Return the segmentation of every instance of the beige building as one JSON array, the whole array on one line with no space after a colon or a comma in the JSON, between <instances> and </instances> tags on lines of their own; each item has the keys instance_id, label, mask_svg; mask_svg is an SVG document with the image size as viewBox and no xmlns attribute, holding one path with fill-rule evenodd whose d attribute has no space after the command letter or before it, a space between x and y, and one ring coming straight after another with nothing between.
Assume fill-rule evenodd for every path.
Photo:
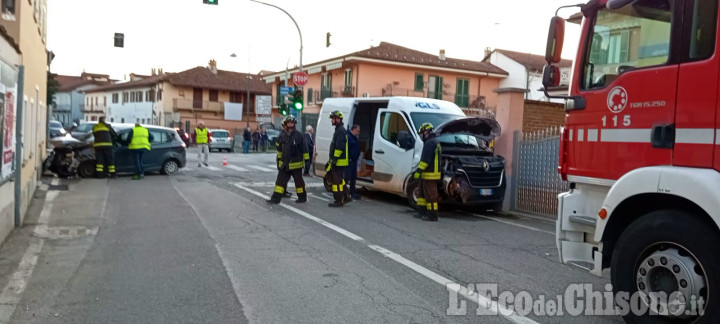
<instances>
[{"instance_id":1,"label":"beige building","mask_svg":"<svg viewBox=\"0 0 720 324\"><path fill-rule=\"evenodd\" d=\"M19 55L17 62L13 62L12 57L16 55L7 51L0 52L0 59L12 69L19 65L24 67L23 95L18 92L11 102L4 100L4 108L12 108L23 115L22 125L9 124L4 122L5 126L16 127L22 129L22 152L13 152L21 154L21 165L13 165L15 174L20 172L20 195L8 194L14 191L6 189L8 182L0 182L0 241L6 238L13 226L15 216L21 223L36 188L42 169L42 162L46 154L47 106L46 99L46 90L48 66L49 61L46 47L47 11L46 0L8 0L1 3L0 25L6 34L4 38L7 43L2 45L3 50L8 46L14 47ZM2 85L5 90L11 85L9 80ZM19 204L19 214L14 212L16 204ZM6 72L4 67L0 73ZM12 150L8 155L13 155ZM6 93L5 98L9 98Z\"/></svg>"}]
</instances>

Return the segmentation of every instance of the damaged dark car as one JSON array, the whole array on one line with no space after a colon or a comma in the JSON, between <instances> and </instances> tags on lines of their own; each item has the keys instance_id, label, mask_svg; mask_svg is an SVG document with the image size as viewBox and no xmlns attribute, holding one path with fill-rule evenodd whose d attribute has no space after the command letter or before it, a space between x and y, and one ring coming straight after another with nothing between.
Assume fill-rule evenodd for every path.
<instances>
[{"instance_id":1,"label":"damaged dark car","mask_svg":"<svg viewBox=\"0 0 720 324\"><path fill-rule=\"evenodd\" d=\"M494 154L494 140L500 135L501 129L498 123L494 119L474 117L458 119L446 122L436 128L435 132L442 148L441 165L442 176L441 187L438 191L441 195L441 203L448 205L457 205L478 207L484 210L497 212L501 210L504 198L506 186L504 157ZM417 181L411 181L408 185L408 201L413 207L417 198Z\"/></svg>"}]
</instances>

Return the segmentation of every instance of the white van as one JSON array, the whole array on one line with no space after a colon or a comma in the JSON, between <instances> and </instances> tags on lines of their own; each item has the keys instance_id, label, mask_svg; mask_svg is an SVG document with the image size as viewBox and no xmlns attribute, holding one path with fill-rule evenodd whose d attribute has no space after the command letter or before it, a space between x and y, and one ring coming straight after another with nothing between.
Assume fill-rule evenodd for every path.
<instances>
[{"instance_id":1,"label":"white van","mask_svg":"<svg viewBox=\"0 0 720 324\"><path fill-rule=\"evenodd\" d=\"M493 153L494 138L499 136L500 128L495 120L484 118L468 118L458 106L450 102L434 99L410 97L376 97L372 98L329 98L324 100L316 129L316 160L314 165L315 173L320 176L325 176L325 165L329 160L329 147L334 131L328 116L333 110L342 112L346 130L354 124L360 125L359 145L361 152L361 159L358 173L357 186L393 193L407 198L413 207L417 198L417 181L412 181L411 175L419 163L423 143L417 133L418 127L427 121L434 126L443 150L441 166L443 174L442 188L440 188L442 203L475 204L498 211L502 203L505 191L504 158Z\"/></svg>"}]
</instances>

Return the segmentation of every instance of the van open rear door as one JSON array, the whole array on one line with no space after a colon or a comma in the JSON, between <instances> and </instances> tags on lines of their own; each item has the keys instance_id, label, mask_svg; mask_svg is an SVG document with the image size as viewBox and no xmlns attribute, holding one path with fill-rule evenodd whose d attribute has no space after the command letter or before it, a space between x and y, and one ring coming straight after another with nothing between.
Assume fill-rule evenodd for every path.
<instances>
[{"instance_id":1,"label":"van open rear door","mask_svg":"<svg viewBox=\"0 0 720 324\"><path fill-rule=\"evenodd\" d=\"M374 137L372 153L372 159L374 162L374 170L372 174L373 186L375 189L402 194L403 192L403 185L406 177L411 171L414 152L414 145L410 145L398 140L404 138L414 138L412 129L409 122L399 110L389 109L380 109L377 116L377 120L374 132Z\"/></svg>"}]
</instances>

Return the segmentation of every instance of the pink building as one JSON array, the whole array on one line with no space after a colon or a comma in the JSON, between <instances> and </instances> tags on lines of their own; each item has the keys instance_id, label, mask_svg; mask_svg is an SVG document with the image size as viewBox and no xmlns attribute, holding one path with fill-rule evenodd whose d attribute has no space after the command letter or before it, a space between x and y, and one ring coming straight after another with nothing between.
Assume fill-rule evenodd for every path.
<instances>
[{"instance_id":1,"label":"pink building","mask_svg":"<svg viewBox=\"0 0 720 324\"><path fill-rule=\"evenodd\" d=\"M360 97L405 96L434 98L454 102L460 107L469 110L487 108L493 111L497 104L497 94L492 91L500 87L500 82L508 76L507 72L490 63L449 58L445 56L444 50L440 50L439 55L429 54L382 41L379 46L318 62L304 65L304 70L309 76L308 83L303 87L305 104L303 115L303 124L315 125L323 99L331 97ZM272 85L273 113L276 125L280 116L277 109L284 99L279 94L280 87L285 85L286 78L288 86L293 87L292 75L299 70L295 68L286 72L263 73L263 80Z\"/></svg>"}]
</instances>

